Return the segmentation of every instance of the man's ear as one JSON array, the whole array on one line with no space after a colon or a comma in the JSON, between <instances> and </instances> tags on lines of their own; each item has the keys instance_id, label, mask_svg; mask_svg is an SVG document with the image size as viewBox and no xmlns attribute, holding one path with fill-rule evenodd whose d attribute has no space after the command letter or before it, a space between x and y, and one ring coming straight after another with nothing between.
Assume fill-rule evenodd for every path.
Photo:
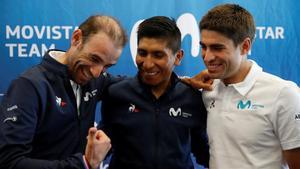
<instances>
[{"instance_id":1,"label":"man's ear","mask_svg":"<svg viewBox=\"0 0 300 169\"><path fill-rule=\"evenodd\" d=\"M248 53L251 49L252 43L249 37L248 37L246 38L245 38L241 45L241 55L247 55Z\"/></svg>"},{"instance_id":2,"label":"man's ear","mask_svg":"<svg viewBox=\"0 0 300 169\"><path fill-rule=\"evenodd\" d=\"M179 66L181 62L182 58L183 60L184 55L184 51L181 49L177 51L175 55L175 63L173 63L177 66Z\"/></svg>"},{"instance_id":3,"label":"man's ear","mask_svg":"<svg viewBox=\"0 0 300 169\"><path fill-rule=\"evenodd\" d=\"M82 41L82 31L80 29L76 29L73 33L72 35L71 46L77 46L81 45Z\"/></svg>"}]
</instances>

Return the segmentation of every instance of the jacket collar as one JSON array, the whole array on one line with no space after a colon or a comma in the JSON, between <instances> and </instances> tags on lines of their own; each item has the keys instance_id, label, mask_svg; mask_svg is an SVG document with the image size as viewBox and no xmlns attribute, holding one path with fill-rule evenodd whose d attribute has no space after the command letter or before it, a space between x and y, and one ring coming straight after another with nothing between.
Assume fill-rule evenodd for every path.
<instances>
[{"instance_id":1,"label":"jacket collar","mask_svg":"<svg viewBox=\"0 0 300 169\"><path fill-rule=\"evenodd\" d=\"M60 63L54 59L54 58L49 55L49 52L53 51L57 51L66 52L61 50L55 50L57 49L53 50L54 49L47 51L47 53L45 54L41 63L41 65L47 69L47 70L64 77L70 78L69 72L68 70L68 66L61 63Z\"/></svg>"}]
</instances>

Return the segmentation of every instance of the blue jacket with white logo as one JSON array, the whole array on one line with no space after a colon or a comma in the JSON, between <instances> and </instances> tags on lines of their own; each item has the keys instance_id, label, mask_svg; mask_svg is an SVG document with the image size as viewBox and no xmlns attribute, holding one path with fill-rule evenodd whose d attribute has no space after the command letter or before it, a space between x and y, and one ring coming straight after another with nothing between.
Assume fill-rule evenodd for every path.
<instances>
[{"instance_id":1,"label":"blue jacket with white logo","mask_svg":"<svg viewBox=\"0 0 300 169\"><path fill-rule=\"evenodd\" d=\"M153 96L149 87L143 84L137 77L124 80L110 86L106 92L102 105L102 121L100 124L101 128L111 137L113 149L110 169L190 169L194 168L190 154L193 153L198 163L205 166L208 166L209 155L208 148L206 130L206 120L207 114L202 99L201 92L192 88L179 80L177 76L173 73L171 85L165 93L158 99Z\"/></svg>"},{"instance_id":2,"label":"blue jacket with white logo","mask_svg":"<svg viewBox=\"0 0 300 169\"><path fill-rule=\"evenodd\" d=\"M82 87L82 94L80 108L80 115L77 111L76 100L70 82L70 77L68 71L68 67L57 62L47 53L40 64L30 69L24 73L18 78L12 82L5 96L2 101L0 112L0 168L3 169L55 169L61 169L65 168L74 169L85 168L82 160L82 154L85 150L86 138L89 129L94 123L96 105L101 96L102 90L108 81L109 77L101 75L98 79L94 79Z\"/></svg>"}]
</instances>

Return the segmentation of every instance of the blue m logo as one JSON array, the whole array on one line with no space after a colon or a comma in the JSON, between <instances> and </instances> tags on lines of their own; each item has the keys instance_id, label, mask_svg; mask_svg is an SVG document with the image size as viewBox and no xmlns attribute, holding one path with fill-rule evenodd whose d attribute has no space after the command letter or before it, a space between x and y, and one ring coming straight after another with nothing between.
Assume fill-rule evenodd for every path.
<instances>
[{"instance_id":1,"label":"blue m logo","mask_svg":"<svg viewBox=\"0 0 300 169\"><path fill-rule=\"evenodd\" d=\"M245 108L249 109L251 106L251 101L249 100L248 99L245 103L241 100L240 100L237 105L237 108L240 109L245 109Z\"/></svg>"}]
</instances>

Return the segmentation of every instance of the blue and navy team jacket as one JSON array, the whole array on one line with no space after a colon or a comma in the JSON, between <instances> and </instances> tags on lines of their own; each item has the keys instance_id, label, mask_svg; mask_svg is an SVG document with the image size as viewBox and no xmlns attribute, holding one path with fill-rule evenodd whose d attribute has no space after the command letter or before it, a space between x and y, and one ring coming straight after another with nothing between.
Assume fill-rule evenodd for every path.
<instances>
[{"instance_id":1,"label":"blue and navy team jacket","mask_svg":"<svg viewBox=\"0 0 300 169\"><path fill-rule=\"evenodd\" d=\"M206 120L207 114L202 99L201 92L192 88L180 81L173 72L171 85L165 93L158 99L153 96L148 86L142 84L137 77L124 80L110 86L105 94L102 104L102 121L99 126L111 137L113 148L110 169L190 169L194 168L190 154L193 152L198 163L205 166L208 166L209 155L206 131Z\"/></svg>"},{"instance_id":2,"label":"blue and navy team jacket","mask_svg":"<svg viewBox=\"0 0 300 169\"><path fill-rule=\"evenodd\" d=\"M98 79L94 79L82 87L82 94L80 108L80 114L77 110L76 101L70 82L70 77L68 71L68 67L57 62L47 53L40 64L30 69L24 73L18 78L12 82L7 92L2 101L0 112L0 169L40 169L44 168L51 169L61 169L66 168L75 169L84 168L82 153L84 152L86 143L86 137L88 133L88 129L93 126L94 122L96 103L101 97L102 90L106 84L108 77L101 75Z\"/></svg>"}]
</instances>

